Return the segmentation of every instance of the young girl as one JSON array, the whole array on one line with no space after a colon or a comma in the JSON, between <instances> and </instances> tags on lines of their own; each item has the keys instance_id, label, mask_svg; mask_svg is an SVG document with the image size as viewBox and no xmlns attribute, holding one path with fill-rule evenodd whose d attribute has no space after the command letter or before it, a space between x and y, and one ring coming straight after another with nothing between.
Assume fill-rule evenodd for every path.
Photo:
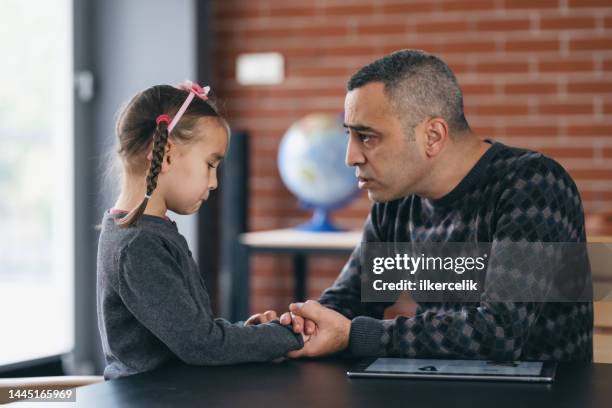
<instances>
[{"instance_id":1,"label":"young girl","mask_svg":"<svg viewBox=\"0 0 612 408\"><path fill-rule=\"evenodd\" d=\"M293 333L291 329L263 317L258 325L246 325L213 318L207 289L185 239L178 231L176 224L165 215L168 209L180 214L194 214L217 186L217 169L227 149L230 128L206 97L209 89L188 83L178 88L167 86L154 86L134 96L118 119L117 125L118 151L123 167L122 189L114 208L105 212L99 242L97 264L97 284L98 320L107 366L104 372L106 380L150 370L166 364L181 362L197 365L211 365L273 360L303 346L304 337Z\"/></svg>"}]
</instances>

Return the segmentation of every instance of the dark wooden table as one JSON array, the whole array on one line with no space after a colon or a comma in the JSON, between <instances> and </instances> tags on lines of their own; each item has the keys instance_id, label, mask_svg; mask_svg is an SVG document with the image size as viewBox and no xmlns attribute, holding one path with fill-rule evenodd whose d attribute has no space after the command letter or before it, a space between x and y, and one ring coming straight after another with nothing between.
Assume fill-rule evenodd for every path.
<instances>
[{"instance_id":1,"label":"dark wooden table","mask_svg":"<svg viewBox=\"0 0 612 408\"><path fill-rule=\"evenodd\" d=\"M345 373L353 362L346 360L314 360L215 367L176 366L77 389L77 406L90 407L224 407L334 407L421 407L518 408L522 407L555 408L612 407L612 364L560 364L556 380L553 384L494 382L382 379L349 379Z\"/></svg>"}]
</instances>

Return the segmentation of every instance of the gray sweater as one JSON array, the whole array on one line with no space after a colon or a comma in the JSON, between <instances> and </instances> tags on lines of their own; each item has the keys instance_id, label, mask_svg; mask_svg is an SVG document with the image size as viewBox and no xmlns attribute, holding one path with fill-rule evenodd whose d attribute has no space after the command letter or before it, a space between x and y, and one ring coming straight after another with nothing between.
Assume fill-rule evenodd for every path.
<instances>
[{"instance_id":1,"label":"gray sweater","mask_svg":"<svg viewBox=\"0 0 612 408\"><path fill-rule=\"evenodd\" d=\"M145 214L133 227L123 228L116 226L113 219L123 214L112 214L107 211L103 218L97 258L97 291L98 323L107 366L103 374L107 380L143 372L168 364L181 362L194 365L212 365L267 361L283 356L288 352L303 347L303 340L288 328L276 323L247 326L213 317L207 288L185 240L173 221Z\"/></svg>"}]
</instances>

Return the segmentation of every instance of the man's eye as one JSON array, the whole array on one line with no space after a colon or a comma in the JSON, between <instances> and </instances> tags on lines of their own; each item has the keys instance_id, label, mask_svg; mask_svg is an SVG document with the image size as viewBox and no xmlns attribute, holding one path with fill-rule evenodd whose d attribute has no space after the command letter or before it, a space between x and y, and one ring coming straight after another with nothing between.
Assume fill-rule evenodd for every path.
<instances>
[{"instance_id":1,"label":"man's eye","mask_svg":"<svg viewBox=\"0 0 612 408\"><path fill-rule=\"evenodd\" d=\"M217 167L212 164L213 163L208 163L208 167L211 169L213 169Z\"/></svg>"},{"instance_id":2,"label":"man's eye","mask_svg":"<svg viewBox=\"0 0 612 408\"><path fill-rule=\"evenodd\" d=\"M362 143L365 143L369 141L371 137L369 135L359 134L358 133L358 137Z\"/></svg>"}]
</instances>

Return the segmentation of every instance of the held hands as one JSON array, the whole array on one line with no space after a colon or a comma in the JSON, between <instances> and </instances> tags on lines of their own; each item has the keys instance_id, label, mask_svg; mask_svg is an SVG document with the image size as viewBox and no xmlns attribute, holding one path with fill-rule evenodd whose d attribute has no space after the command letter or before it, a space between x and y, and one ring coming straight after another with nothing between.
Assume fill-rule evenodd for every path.
<instances>
[{"instance_id":1,"label":"held hands","mask_svg":"<svg viewBox=\"0 0 612 408\"><path fill-rule=\"evenodd\" d=\"M331 309L326 308L315 301L309 300L304 303L294 303L289 306L290 312L282 314L280 322L285 325L292 324L294 332L301 332L309 338L302 349L293 351L287 354L290 358L325 356L348 348L351 323L351 321L339 313Z\"/></svg>"},{"instance_id":2,"label":"held hands","mask_svg":"<svg viewBox=\"0 0 612 408\"><path fill-rule=\"evenodd\" d=\"M268 310L267 312L254 314L245 321L245 326L250 325L257 325L271 322L271 321L279 319L277 313L272 310ZM301 333L304 344L310 341L311 333L306 333L296 329L294 323L293 330L295 334ZM291 324L291 320L287 323L283 325ZM314 323L312 325L314 328Z\"/></svg>"},{"instance_id":3,"label":"held hands","mask_svg":"<svg viewBox=\"0 0 612 408\"><path fill-rule=\"evenodd\" d=\"M312 300L303 303L292 303L289 307L289 312L283 314L280 319L281 324L287 326L291 324L294 333L301 333L304 341L304 348L287 353L290 358L325 356L346 349L349 343L351 321L336 311L327 308ZM246 321L244 325L256 325L279 319L275 311L269 310L265 312L253 315Z\"/></svg>"},{"instance_id":4,"label":"held hands","mask_svg":"<svg viewBox=\"0 0 612 408\"><path fill-rule=\"evenodd\" d=\"M316 327L315 322L309 319L305 319L299 315L295 314L291 312L287 312L280 316L280 323L286 326L291 325L292 329L295 333L305 333L309 335L314 334Z\"/></svg>"}]
</instances>

